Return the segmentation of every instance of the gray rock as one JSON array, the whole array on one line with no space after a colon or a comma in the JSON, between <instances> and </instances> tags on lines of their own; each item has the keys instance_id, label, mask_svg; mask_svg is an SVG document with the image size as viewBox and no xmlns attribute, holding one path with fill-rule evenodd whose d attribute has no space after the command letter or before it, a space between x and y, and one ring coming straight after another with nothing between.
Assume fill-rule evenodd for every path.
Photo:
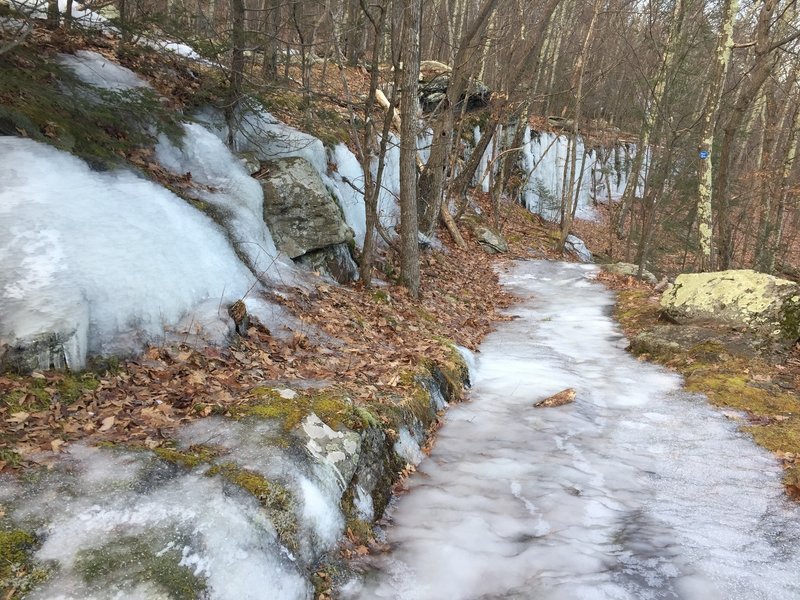
<instances>
[{"instance_id":1,"label":"gray rock","mask_svg":"<svg viewBox=\"0 0 800 600\"><path fill-rule=\"evenodd\" d=\"M311 413L301 423L300 428L306 437L305 447L310 456L316 461L334 474L335 478L340 484L342 493L347 488L356 470L359 460L361 445L361 438L358 433L350 431L335 431L326 424L315 414Z\"/></svg>"},{"instance_id":2,"label":"gray rock","mask_svg":"<svg viewBox=\"0 0 800 600\"><path fill-rule=\"evenodd\" d=\"M566 238L564 246L565 246L565 250L575 255L581 262L588 263L593 262L593 255L582 240L576 236L569 234Z\"/></svg>"},{"instance_id":3,"label":"gray rock","mask_svg":"<svg viewBox=\"0 0 800 600\"><path fill-rule=\"evenodd\" d=\"M346 283L357 280L359 276L358 268L351 255L348 244L337 244L309 252L297 258L296 262L312 270L328 276L340 283Z\"/></svg>"},{"instance_id":4,"label":"gray rock","mask_svg":"<svg viewBox=\"0 0 800 600\"><path fill-rule=\"evenodd\" d=\"M800 286L793 282L750 270L730 270L721 272L682 274L677 277L674 284L668 287L661 299L661 306L666 316L679 323L701 323L705 321L715 321L746 329L772 338L793 341L800 337Z\"/></svg>"},{"instance_id":5,"label":"gray rock","mask_svg":"<svg viewBox=\"0 0 800 600\"><path fill-rule=\"evenodd\" d=\"M486 224L475 221L472 224L472 228L477 240L486 252L490 254L503 253L508 252L508 244L501 234Z\"/></svg>"},{"instance_id":6,"label":"gray rock","mask_svg":"<svg viewBox=\"0 0 800 600\"><path fill-rule=\"evenodd\" d=\"M315 168L303 158L293 157L267 162L262 183L264 194L264 218L268 225L278 247L292 258L296 258L311 251L353 241L353 232L346 224L335 198L328 192Z\"/></svg>"},{"instance_id":7,"label":"gray rock","mask_svg":"<svg viewBox=\"0 0 800 600\"><path fill-rule=\"evenodd\" d=\"M422 61L420 67L420 84L419 91L421 107L425 111L433 111L444 100L450 83L451 71L450 67L437 61ZM466 94L462 95L461 100L467 100L467 110L474 110L488 106L492 91L481 81L473 80Z\"/></svg>"},{"instance_id":8,"label":"gray rock","mask_svg":"<svg viewBox=\"0 0 800 600\"><path fill-rule=\"evenodd\" d=\"M637 277L639 266L631 263L619 262L618 263L606 264L602 265L602 268L608 272L626 276ZM642 272L641 279L653 285L655 285L658 281L655 275L645 269Z\"/></svg>"}]
</instances>

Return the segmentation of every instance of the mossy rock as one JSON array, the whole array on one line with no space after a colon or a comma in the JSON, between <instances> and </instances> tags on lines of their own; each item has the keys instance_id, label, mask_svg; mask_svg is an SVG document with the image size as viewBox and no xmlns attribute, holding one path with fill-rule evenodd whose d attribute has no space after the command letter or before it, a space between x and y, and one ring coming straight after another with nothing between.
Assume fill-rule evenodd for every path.
<instances>
[{"instance_id":1,"label":"mossy rock","mask_svg":"<svg viewBox=\"0 0 800 600\"><path fill-rule=\"evenodd\" d=\"M363 429L369 422L366 409L357 410L347 396L334 390L325 390L309 393L299 393L293 398L283 397L279 391L271 387L259 386L250 391L252 403L238 409L234 415L240 418L247 416L266 419L275 419L281 421L285 432L289 432L295 429L305 417L313 413L334 430L345 428L353 430Z\"/></svg>"},{"instance_id":2,"label":"mossy rock","mask_svg":"<svg viewBox=\"0 0 800 600\"><path fill-rule=\"evenodd\" d=\"M112 579L116 582L123 582L132 588L138 585L146 584L154 586L158 591L175 600L195 600L201 596L206 588L205 581L194 574L191 568L181 565L183 543L170 545L165 548L163 541L156 537L138 536L122 536L111 541L99 548L79 551L76 557L75 568L87 584L94 586L102 585Z\"/></svg>"},{"instance_id":3,"label":"mossy rock","mask_svg":"<svg viewBox=\"0 0 800 600\"><path fill-rule=\"evenodd\" d=\"M232 462L228 462L212 466L205 474L210 477L219 476L229 483L234 485L256 498L268 515L282 544L294 551L299 547L297 538L298 526L294 509L294 500L290 491L278 482L270 480L258 473L241 467Z\"/></svg>"}]
</instances>

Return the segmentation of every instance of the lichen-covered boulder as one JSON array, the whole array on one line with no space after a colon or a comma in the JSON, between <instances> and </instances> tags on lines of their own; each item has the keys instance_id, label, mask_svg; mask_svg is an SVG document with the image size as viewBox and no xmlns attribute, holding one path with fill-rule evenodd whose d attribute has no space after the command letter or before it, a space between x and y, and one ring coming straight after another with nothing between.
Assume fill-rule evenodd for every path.
<instances>
[{"instance_id":1,"label":"lichen-covered boulder","mask_svg":"<svg viewBox=\"0 0 800 600\"><path fill-rule=\"evenodd\" d=\"M800 286L793 282L750 270L730 270L721 272L684 274L678 276L674 284L667 288L661 299L661 306L664 314L679 323L718 321L742 327L773 338L793 341L800 337Z\"/></svg>"},{"instance_id":2,"label":"lichen-covered boulder","mask_svg":"<svg viewBox=\"0 0 800 600\"><path fill-rule=\"evenodd\" d=\"M293 157L266 162L260 178L264 192L264 217L279 249L294 259L311 251L338 244L353 242L354 234L345 222L339 205L323 184L319 174L311 164L303 158Z\"/></svg>"},{"instance_id":3,"label":"lichen-covered boulder","mask_svg":"<svg viewBox=\"0 0 800 600\"><path fill-rule=\"evenodd\" d=\"M639 266L634 264L623 262L616 262L618 263L605 264L601 266L605 271L616 274L625 276L638 277ZM642 272L641 279L646 282L655 285L658 281L655 275L645 269Z\"/></svg>"}]
</instances>

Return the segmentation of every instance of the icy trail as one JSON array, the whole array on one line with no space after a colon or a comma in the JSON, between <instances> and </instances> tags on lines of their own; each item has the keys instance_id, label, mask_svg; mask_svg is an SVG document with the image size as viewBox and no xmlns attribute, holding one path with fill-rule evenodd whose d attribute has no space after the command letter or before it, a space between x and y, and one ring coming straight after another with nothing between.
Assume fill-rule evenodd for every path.
<instances>
[{"instance_id":1,"label":"icy trail","mask_svg":"<svg viewBox=\"0 0 800 600\"><path fill-rule=\"evenodd\" d=\"M657 367L635 361L623 351L625 342L608 315L613 296L591 280L595 267L570 264L531 262L517 265L502 277L506 287L527 300L512 309L517 319L504 324L483 343L476 367L471 402L451 409L434 450L410 481L410 490L392 509L387 535L393 549L368 572L364 583L351 582L345 591L346 597L420 599L535 598L539 600L637 600L660 599L715 600L787 600L800 597L800 510L783 498L777 463L702 399L681 391L679 379ZM558 408L532 408L534 402L567 387L577 389L576 403Z\"/></svg>"}]
</instances>

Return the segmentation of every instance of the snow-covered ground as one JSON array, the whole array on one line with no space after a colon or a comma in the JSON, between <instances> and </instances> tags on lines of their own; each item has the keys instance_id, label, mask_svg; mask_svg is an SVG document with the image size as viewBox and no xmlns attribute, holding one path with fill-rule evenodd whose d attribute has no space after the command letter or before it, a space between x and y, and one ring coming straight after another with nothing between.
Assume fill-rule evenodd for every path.
<instances>
[{"instance_id":1,"label":"snow-covered ground","mask_svg":"<svg viewBox=\"0 0 800 600\"><path fill-rule=\"evenodd\" d=\"M386 537L393 551L376 559L364 582L353 581L345 588L345 598L420 600L497 598L551 600L787 600L800 597L800 509L784 497L777 462L700 397L681 392L679 378L654 365L639 362L624 351L625 341L608 315L613 295L591 280L597 267L564 263L522 262L502 275L503 284L525 300L510 311L519 318L501 325L481 346L473 379L472 401L452 408L430 457L423 462L392 510ZM576 403L556 408L534 408L532 404L569 386L577 391Z\"/></svg>"}]
</instances>

